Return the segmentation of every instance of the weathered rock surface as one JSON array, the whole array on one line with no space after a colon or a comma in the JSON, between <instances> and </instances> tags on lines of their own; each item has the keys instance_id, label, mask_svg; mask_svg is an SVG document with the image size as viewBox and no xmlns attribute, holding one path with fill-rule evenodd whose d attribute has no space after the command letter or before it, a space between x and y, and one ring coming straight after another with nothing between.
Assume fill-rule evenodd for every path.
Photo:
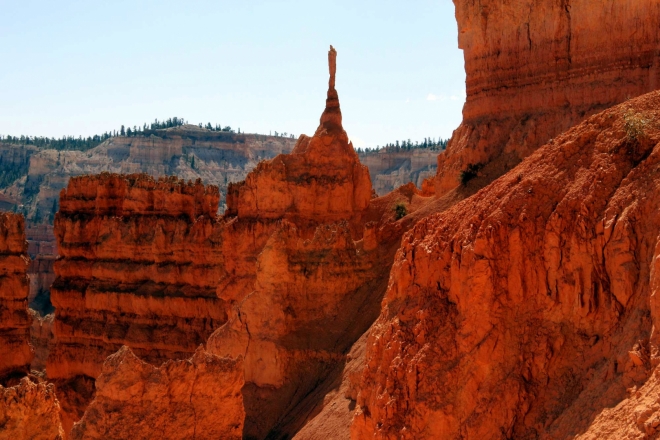
<instances>
[{"instance_id":1,"label":"weathered rock surface","mask_svg":"<svg viewBox=\"0 0 660 440\"><path fill-rule=\"evenodd\" d=\"M488 171L498 176L509 170L537 148L590 115L660 87L660 29L655 25L660 19L660 4L653 0L622 2L611 0L597 3L587 0L502 1L498 0L478 1L454 0L459 31L459 46L464 52L466 74L467 98L463 111L463 122L456 131L445 152L438 157L437 194L441 195L458 185L459 172L471 164L488 164L496 158L502 159Z\"/></svg>"},{"instance_id":2,"label":"weathered rock surface","mask_svg":"<svg viewBox=\"0 0 660 440\"><path fill-rule=\"evenodd\" d=\"M31 342L34 352L34 356L31 365L31 370L44 371L46 367L46 362L51 349L54 343L53 326L54 314L49 314L43 317L37 311L30 310L32 321L30 332Z\"/></svg>"},{"instance_id":3,"label":"weathered rock surface","mask_svg":"<svg viewBox=\"0 0 660 440\"><path fill-rule=\"evenodd\" d=\"M0 438L4 439L23 440L61 440L65 439L60 417L60 407L55 394L53 385L45 383L35 383L25 376L17 386L5 388L0 384Z\"/></svg>"},{"instance_id":4,"label":"weathered rock surface","mask_svg":"<svg viewBox=\"0 0 660 440\"><path fill-rule=\"evenodd\" d=\"M187 183L174 178L156 180L146 175L102 175L73 178L60 198L60 210L54 223L61 257L55 264L56 279L51 290L53 304L56 308L53 330L55 342L50 351L47 363L47 376L58 383L58 397L63 405L65 430L80 417L93 393L93 384L106 358L126 344L144 360L159 365L166 360L188 358L227 318L228 305L216 295L217 280L221 277L221 240L215 227L219 194L216 187Z\"/></svg>"},{"instance_id":5,"label":"weathered rock surface","mask_svg":"<svg viewBox=\"0 0 660 440\"><path fill-rule=\"evenodd\" d=\"M359 154L360 162L368 168L372 181L372 189L380 196L384 196L398 188L411 182L421 189L424 179L435 177L437 170L437 161L438 151L430 149L417 149L397 151L388 151L385 147L379 151Z\"/></svg>"},{"instance_id":6,"label":"weathered rock surface","mask_svg":"<svg viewBox=\"0 0 660 440\"><path fill-rule=\"evenodd\" d=\"M305 409L314 406L309 395L324 381L333 380L341 371L349 348L368 327L377 314L377 304L382 296L388 265L380 263L394 254L383 248L376 252L375 224L364 237L364 224L370 214L371 186L368 170L360 162L342 127L338 96L334 84L335 51L331 49L329 56L331 77L326 108L314 137L301 136L293 152L263 163L250 173L245 181L229 187L227 221L235 241L250 243L251 247L240 254L249 256L254 262L243 266L247 281L234 297L237 305L229 322L211 336L207 345L208 351L223 356L245 356L245 386L243 392L246 409L245 437L292 436L306 418ZM226 246L225 262L243 261L229 256L232 247ZM247 235L253 229L258 232Z\"/></svg>"},{"instance_id":7,"label":"weathered rock surface","mask_svg":"<svg viewBox=\"0 0 660 440\"><path fill-rule=\"evenodd\" d=\"M352 427L352 438L569 438L587 431L602 409L614 407L626 398L626 388L645 383L658 356L657 267L660 196L660 93L654 92L593 116L534 153L513 171L446 212L423 219L405 236L394 265L380 318L372 327L356 415Z\"/></svg>"},{"instance_id":8,"label":"weathered rock surface","mask_svg":"<svg viewBox=\"0 0 660 440\"><path fill-rule=\"evenodd\" d=\"M52 299L56 309L54 328L56 342L48 361L48 377L53 378L67 378L79 375L97 377L104 359L124 345L128 345L141 357L158 365L165 360L189 357L226 318L226 304L216 296L215 287L220 275L220 248L214 235L215 214L219 197L217 187L204 187L201 183L187 184L175 178L157 180L145 175L124 176L103 174L98 176L73 178L68 187L62 194L55 229L62 258L55 264L56 280L52 289Z\"/></svg>"},{"instance_id":9,"label":"weathered rock surface","mask_svg":"<svg viewBox=\"0 0 660 440\"><path fill-rule=\"evenodd\" d=\"M30 328L32 321L28 311L28 295L29 287L26 272L30 260L27 256L27 243L25 239L24 219L21 215L6 213L0 213L0 384L13 376L20 376L28 373L33 354L30 344Z\"/></svg>"},{"instance_id":10,"label":"weathered rock surface","mask_svg":"<svg viewBox=\"0 0 660 440\"><path fill-rule=\"evenodd\" d=\"M96 384L96 396L86 411L81 421L74 426L71 435L71 439L150 439L154 438L171 439L242 439L243 421L245 416L241 391L243 384L243 367L241 358L235 360L219 358L206 352L201 348L188 360L168 361L158 368L140 360L125 345L116 353L107 358Z\"/></svg>"},{"instance_id":11,"label":"weathered rock surface","mask_svg":"<svg viewBox=\"0 0 660 440\"><path fill-rule=\"evenodd\" d=\"M228 214L244 219L250 218L269 219L286 219L299 222L328 223L354 219L367 209L372 194L369 170L359 162L358 156L343 129L338 95L334 86L335 76L333 69L334 48L330 53L331 75L325 110L321 117L321 122L313 138L302 134L291 154L281 155L270 161L261 162L254 171L249 174L244 182L230 185L228 191Z\"/></svg>"}]
</instances>

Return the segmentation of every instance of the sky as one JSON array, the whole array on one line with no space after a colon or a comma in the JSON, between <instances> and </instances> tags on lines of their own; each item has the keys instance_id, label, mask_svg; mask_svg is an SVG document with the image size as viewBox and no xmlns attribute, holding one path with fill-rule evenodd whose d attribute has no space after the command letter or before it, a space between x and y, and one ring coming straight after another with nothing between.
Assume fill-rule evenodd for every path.
<instances>
[{"instance_id":1,"label":"sky","mask_svg":"<svg viewBox=\"0 0 660 440\"><path fill-rule=\"evenodd\" d=\"M209 122L252 133L314 134L324 107L328 76L327 53L330 43L337 49L337 85L345 129L356 147L372 147L403 139L448 138L460 122L465 95L464 56L457 46L457 33L452 0L381 0L295 1L291 0L147 1L0 0L0 135L64 136L86 136L175 116L186 118L190 123Z\"/></svg>"}]
</instances>

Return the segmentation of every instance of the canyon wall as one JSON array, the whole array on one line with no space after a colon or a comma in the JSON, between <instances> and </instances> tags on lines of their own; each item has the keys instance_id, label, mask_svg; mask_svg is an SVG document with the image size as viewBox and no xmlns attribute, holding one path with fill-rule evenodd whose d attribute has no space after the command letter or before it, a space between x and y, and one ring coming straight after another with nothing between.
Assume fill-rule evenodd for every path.
<instances>
[{"instance_id":1,"label":"canyon wall","mask_svg":"<svg viewBox=\"0 0 660 440\"><path fill-rule=\"evenodd\" d=\"M624 101L660 87L660 29L655 25L660 19L660 4L652 0L617 1L611 0L595 3L589 0L495 1L454 0L459 32L459 47L464 50L467 98L463 111L463 121L449 143L446 152L439 155L436 182L437 195L441 195L458 185L460 172L472 164L492 164L485 172L498 176L509 170L537 148L590 115Z\"/></svg>"},{"instance_id":2,"label":"canyon wall","mask_svg":"<svg viewBox=\"0 0 660 440\"><path fill-rule=\"evenodd\" d=\"M352 432L354 439L484 438L568 438L593 430L605 438L622 438L608 431L599 413L620 403L617 416L635 404L624 400L645 382L657 364L658 349L657 276L659 218L660 172L660 92L653 92L591 117L538 150L507 175L447 211L421 220L404 238L393 267L380 318L372 327ZM637 419L643 433L646 421L653 431L653 419L639 413Z\"/></svg>"},{"instance_id":3,"label":"canyon wall","mask_svg":"<svg viewBox=\"0 0 660 440\"><path fill-rule=\"evenodd\" d=\"M228 183L239 181L261 160L273 158L278 154L290 152L297 141L290 138L252 134L240 134L207 130L193 125L186 125L167 129L149 130L146 136L116 136L87 151L50 149L31 145L21 145L0 142L0 171L6 170L4 180L0 179L0 193L6 197L7 210L16 209L22 204L22 211L31 224L51 223L57 211L59 192L66 187L70 178L75 176L107 172L127 174L145 173L157 178L164 175L176 175L182 179L194 181L200 177L205 184L218 186L224 195ZM0 207L4 201L0 198Z\"/></svg>"},{"instance_id":4,"label":"canyon wall","mask_svg":"<svg viewBox=\"0 0 660 440\"><path fill-rule=\"evenodd\" d=\"M157 180L145 175L102 175L73 178L60 196L60 209L54 223L61 257L55 264L56 279L52 288L52 300L56 310L54 325L55 345L49 356L47 368L49 379L68 378L80 375L97 377L105 358L127 343L140 357L159 364L165 360L189 357L226 318L227 306L216 296L215 285L221 274L221 259L219 239L214 233L215 215L219 197L217 187L206 187L200 183L186 183L175 178Z\"/></svg>"},{"instance_id":5,"label":"canyon wall","mask_svg":"<svg viewBox=\"0 0 660 440\"><path fill-rule=\"evenodd\" d=\"M51 298L56 310L53 325L54 343L51 347L46 366L48 379L56 381L58 397L62 405L65 431L80 417L94 393L93 380L100 374L104 359L126 344L141 358L157 365L169 359L189 358L215 329L226 321L228 306L216 293L216 284L222 273L221 239L215 227L219 195L217 187L182 181L176 178L154 179L146 175L121 175L107 174L72 178L60 197L60 210L55 220L55 232L61 257L54 266L56 277L51 290Z\"/></svg>"},{"instance_id":6,"label":"canyon wall","mask_svg":"<svg viewBox=\"0 0 660 440\"><path fill-rule=\"evenodd\" d=\"M438 150L417 148L417 149L398 151L388 151L384 149L379 151L359 154L360 162L368 167L372 180L372 187L378 196L384 196L399 187L411 182L421 189L424 180L433 177L437 172L437 160Z\"/></svg>"},{"instance_id":7,"label":"canyon wall","mask_svg":"<svg viewBox=\"0 0 660 440\"><path fill-rule=\"evenodd\" d=\"M25 239L25 223L22 215L7 213L0 213L0 384L14 376L19 376L28 373L33 354L30 344L30 328L32 320L28 310L28 280L26 272L30 261L27 255L27 243Z\"/></svg>"}]
</instances>

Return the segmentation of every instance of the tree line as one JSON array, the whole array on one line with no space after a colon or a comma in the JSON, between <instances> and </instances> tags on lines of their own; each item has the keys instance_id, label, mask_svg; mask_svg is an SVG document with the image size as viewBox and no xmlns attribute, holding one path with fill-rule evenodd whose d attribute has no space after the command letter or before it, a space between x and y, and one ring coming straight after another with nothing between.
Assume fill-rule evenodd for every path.
<instances>
[{"instance_id":1,"label":"tree line","mask_svg":"<svg viewBox=\"0 0 660 440\"><path fill-rule=\"evenodd\" d=\"M393 152L408 151L416 149L429 149L433 151L442 151L446 149L449 139L445 139L437 138L425 138L422 142L417 141L414 143L409 139L401 141L397 141L394 143L389 143L384 146L377 146L374 148L357 148L356 150L358 154L366 154L377 153L382 150L389 152Z\"/></svg>"},{"instance_id":2,"label":"tree line","mask_svg":"<svg viewBox=\"0 0 660 440\"><path fill-rule=\"evenodd\" d=\"M22 145L33 145L39 148L61 150L72 150L85 151L94 148L110 138L118 136L125 136L132 137L145 135L147 131L171 128L188 124L188 121L177 117L173 117L166 120L160 121L156 119L150 124L145 123L141 126L126 127L122 125L119 130L115 130L92 136L86 137L63 136L60 138L53 137L0 135L0 142ZM222 127L220 123L214 125L210 123L205 124L199 123L198 127L213 131L235 133L235 131L229 126ZM241 133L239 128L237 133Z\"/></svg>"}]
</instances>

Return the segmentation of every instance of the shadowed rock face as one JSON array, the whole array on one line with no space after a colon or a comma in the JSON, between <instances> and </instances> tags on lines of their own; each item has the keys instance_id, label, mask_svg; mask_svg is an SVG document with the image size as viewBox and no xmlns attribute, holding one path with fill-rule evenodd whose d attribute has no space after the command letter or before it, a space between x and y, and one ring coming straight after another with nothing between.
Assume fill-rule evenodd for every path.
<instances>
[{"instance_id":1,"label":"shadowed rock face","mask_svg":"<svg viewBox=\"0 0 660 440\"><path fill-rule=\"evenodd\" d=\"M27 243L25 237L24 219L21 215L6 213L0 213L0 384L13 377L22 376L29 372L29 367L34 354L30 345L30 335L31 317L28 310L28 296L29 286L27 274L27 269L30 261L27 255Z\"/></svg>"},{"instance_id":2,"label":"shadowed rock face","mask_svg":"<svg viewBox=\"0 0 660 440\"><path fill-rule=\"evenodd\" d=\"M450 142L445 153L438 155L437 194L441 195L458 185L459 172L471 164L487 164L497 157L503 161L491 171L500 176L540 146L590 115L660 87L660 30L656 25L660 17L660 4L652 0L617 1L611 0L595 3L588 0L500 1L454 0L459 31L459 47L464 50L467 100L463 110L463 121Z\"/></svg>"},{"instance_id":3,"label":"shadowed rock face","mask_svg":"<svg viewBox=\"0 0 660 440\"><path fill-rule=\"evenodd\" d=\"M404 238L393 267L380 318L372 328L352 435L354 439L379 438L571 438L604 422L596 415L626 398L626 389L645 382L658 359L657 268L660 197L660 92L653 92L591 117L538 150L507 175L445 212L420 221ZM601 438L623 438L599 428ZM652 426L653 420L639 416L640 423ZM652 384L643 393L654 393Z\"/></svg>"},{"instance_id":4,"label":"shadowed rock face","mask_svg":"<svg viewBox=\"0 0 660 440\"><path fill-rule=\"evenodd\" d=\"M151 439L157 437L171 439L242 439L244 414L241 390L243 383L243 371L242 360L223 359L206 353L201 347L189 360L169 361L158 368L138 359L128 347L122 347L118 352L107 358L103 366L102 372L96 383L97 390L95 399L88 407L83 418L73 427L71 439Z\"/></svg>"}]
</instances>

